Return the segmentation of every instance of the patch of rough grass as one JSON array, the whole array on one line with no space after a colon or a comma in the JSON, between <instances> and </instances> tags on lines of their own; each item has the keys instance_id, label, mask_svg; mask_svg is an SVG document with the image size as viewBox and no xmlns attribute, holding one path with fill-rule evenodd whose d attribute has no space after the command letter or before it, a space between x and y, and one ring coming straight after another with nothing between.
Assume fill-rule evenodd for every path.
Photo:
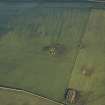
<instances>
[{"instance_id":1,"label":"patch of rough grass","mask_svg":"<svg viewBox=\"0 0 105 105\"><path fill-rule=\"evenodd\" d=\"M73 88L81 91L81 95L80 100L87 105L104 105L105 103L105 90L104 92L105 86L105 52L105 29L104 31L105 23L105 10L92 10L88 24L84 37L82 41L86 46L87 47L81 48L76 61L74 69L72 73L72 75L70 81L69 87L71 87ZM83 75L81 72L81 68L84 64L85 65L88 67L94 68L94 72L89 76Z\"/></svg>"}]
</instances>

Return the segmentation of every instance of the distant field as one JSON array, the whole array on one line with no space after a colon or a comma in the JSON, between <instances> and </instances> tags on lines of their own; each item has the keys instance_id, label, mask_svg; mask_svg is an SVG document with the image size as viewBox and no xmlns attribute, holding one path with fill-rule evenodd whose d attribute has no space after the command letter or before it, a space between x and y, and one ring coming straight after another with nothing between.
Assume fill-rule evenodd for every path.
<instances>
[{"instance_id":1,"label":"distant field","mask_svg":"<svg viewBox=\"0 0 105 105\"><path fill-rule=\"evenodd\" d=\"M79 8L62 8L38 6L38 7L34 6L27 8L23 8L18 11L18 15L14 16L12 20L8 22L8 26L11 29L1 37L0 38L0 85L14 88L18 88L26 90L31 92L48 98L60 102L64 102L64 96L65 88L70 87L74 88L78 90L82 93L81 102L86 103L86 105L99 105L100 101L103 101L102 105L104 105L104 89L105 88L104 83L105 78L104 77L105 72L104 69L105 68L104 63L104 59L105 52L104 48L105 42L105 33L104 29L105 25L105 10L103 9ZM58 56L51 56L46 52L42 50L42 48L53 43L59 43L64 45L66 49L65 55ZM91 76L84 75L80 72L85 69L87 70L88 67L92 72ZM100 99L96 101L96 99L100 97L103 97Z\"/></svg>"}]
</instances>

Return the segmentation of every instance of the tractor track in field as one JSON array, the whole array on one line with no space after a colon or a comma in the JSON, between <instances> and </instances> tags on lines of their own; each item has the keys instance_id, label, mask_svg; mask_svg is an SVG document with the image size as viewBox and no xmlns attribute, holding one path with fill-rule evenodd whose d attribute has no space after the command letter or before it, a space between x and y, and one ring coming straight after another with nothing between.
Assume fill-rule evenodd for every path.
<instances>
[{"instance_id":1,"label":"tractor track in field","mask_svg":"<svg viewBox=\"0 0 105 105\"><path fill-rule=\"evenodd\" d=\"M61 14L61 18L62 17L60 20L62 21L59 21L60 26L58 30L58 34L55 40L55 42L59 42L59 40L63 35L62 34L62 30L64 26L65 21L63 20L65 20L65 16L68 15L68 12L64 15ZM72 17L72 11L73 13L72 8L69 8L71 9L71 19Z\"/></svg>"},{"instance_id":2,"label":"tractor track in field","mask_svg":"<svg viewBox=\"0 0 105 105\"><path fill-rule=\"evenodd\" d=\"M90 8L88 15L88 19L87 17L85 24L84 22L84 26L81 37L80 36L80 40L79 43L80 41L79 45L79 47L82 43L83 37L84 39L85 33L88 25L89 19L90 21L91 11L93 9ZM74 59L74 64L73 62L72 70L70 76L70 78L68 82L69 83L70 83L70 79L71 80L73 71L76 64L77 59L81 49L82 48L78 47L77 50L76 55ZM69 88L69 85L68 86Z\"/></svg>"},{"instance_id":3,"label":"tractor track in field","mask_svg":"<svg viewBox=\"0 0 105 105\"><path fill-rule=\"evenodd\" d=\"M61 35L62 30L63 26L63 22L64 24L63 19L64 15L63 17L62 13L63 12L59 13L59 15L57 18L56 26L55 27L55 31L54 31L51 39L51 43L56 43ZM62 17L60 18L58 18L58 17ZM55 35L56 34L58 35ZM53 35L54 35L54 36L53 37Z\"/></svg>"},{"instance_id":4,"label":"tractor track in field","mask_svg":"<svg viewBox=\"0 0 105 105\"><path fill-rule=\"evenodd\" d=\"M37 97L41 99L43 99L47 101L52 102L58 105L58 104L61 105L65 105L63 103L55 101L49 98L36 94L33 93L29 91L23 89L10 87L11 86L1 86L0 84L0 89L8 90L13 91L26 93L31 95L35 97Z\"/></svg>"},{"instance_id":5,"label":"tractor track in field","mask_svg":"<svg viewBox=\"0 0 105 105\"><path fill-rule=\"evenodd\" d=\"M57 39L56 37L56 41L57 43L62 33L62 29L64 24L64 17L66 16L61 15L62 19L59 19L62 21L59 22L60 26L58 32Z\"/></svg>"}]
</instances>

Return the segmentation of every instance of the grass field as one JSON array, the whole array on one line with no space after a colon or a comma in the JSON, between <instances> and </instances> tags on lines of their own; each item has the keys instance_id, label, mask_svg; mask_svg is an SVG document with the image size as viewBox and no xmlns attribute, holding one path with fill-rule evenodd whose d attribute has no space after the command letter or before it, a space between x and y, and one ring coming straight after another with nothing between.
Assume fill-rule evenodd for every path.
<instances>
[{"instance_id":1,"label":"grass field","mask_svg":"<svg viewBox=\"0 0 105 105\"><path fill-rule=\"evenodd\" d=\"M1 58L0 65L0 81L1 85L19 88L21 88L32 92L58 101L63 101L63 96L65 88L69 85L68 84L69 80L78 50L78 46L80 43L80 38L82 37L87 20L88 20L89 10L76 9L50 8L33 8L29 11L29 15L25 11L19 18L15 20L11 26L15 28L14 29L8 33L8 34L1 38L0 45L0 60ZM64 55L60 57L59 56L55 57L50 56L46 53L42 51L43 47L50 44L51 43L60 43L65 45L67 49L67 53Z\"/></svg>"},{"instance_id":2,"label":"grass field","mask_svg":"<svg viewBox=\"0 0 105 105\"><path fill-rule=\"evenodd\" d=\"M105 11L103 10L92 10L91 15L90 13L90 18L87 26L87 30L86 31L82 41L82 45L84 46L80 51L78 55L74 69L72 73L72 78L71 76L69 87L75 88L81 92L82 99L81 100L87 105L100 105L98 104L104 105L105 103L105 91L104 93L105 85L105 63L104 65L105 59L105 29L104 31L105 23ZM90 69L92 73L91 74L91 75L86 76L81 73L82 68L85 69L89 70Z\"/></svg>"},{"instance_id":3,"label":"grass field","mask_svg":"<svg viewBox=\"0 0 105 105\"><path fill-rule=\"evenodd\" d=\"M47 99L45 99L41 97L27 93L23 91L19 91L6 89L0 88L0 105L63 105L58 103L57 103Z\"/></svg>"},{"instance_id":4,"label":"grass field","mask_svg":"<svg viewBox=\"0 0 105 105\"><path fill-rule=\"evenodd\" d=\"M12 29L9 31L0 38L0 85L14 88L18 88L23 89L42 96L46 97L55 101L62 102L64 101L64 94L65 88L70 87L80 90L81 94L81 102L86 103L86 105L99 105L100 101L104 101L101 105L105 105L104 98L105 95L103 91L105 87L104 82L105 78L104 77L105 72L104 69L105 68L104 63L104 59L105 52L104 48L105 40L105 33L104 29L105 25L105 10L101 9L77 8L60 8L46 7L48 8L43 7L34 7L23 10L18 11L18 17L13 17L13 21L9 22L8 26ZM67 49L65 54L61 56L52 56L42 50L42 48L53 43L59 43L64 45ZM81 72L84 67L92 71L91 76L83 75Z\"/></svg>"}]
</instances>

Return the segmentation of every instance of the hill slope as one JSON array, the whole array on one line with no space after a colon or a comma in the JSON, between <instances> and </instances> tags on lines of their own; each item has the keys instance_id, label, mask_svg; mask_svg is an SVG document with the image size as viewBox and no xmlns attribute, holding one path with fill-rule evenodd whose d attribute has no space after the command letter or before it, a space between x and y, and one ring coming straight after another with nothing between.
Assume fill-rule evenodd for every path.
<instances>
[{"instance_id":1,"label":"hill slope","mask_svg":"<svg viewBox=\"0 0 105 105\"><path fill-rule=\"evenodd\" d=\"M52 7L38 6L34 6L30 7L18 11L18 17L14 17L12 22L11 20L8 24L11 30L7 31L0 39L0 85L14 88L18 88L26 90L31 92L48 98L60 102L64 102L64 94L65 90L68 86L76 89L81 91L82 95L81 100L86 103L90 105L92 104L96 105L101 100L98 100L95 102L97 98L102 97L103 103L104 105L104 73L105 75L104 68L104 46L105 38L104 33L105 33L104 29L105 23L105 10L103 9L81 8L75 6L69 7ZM65 50L63 54L59 54L55 56L51 56L48 51L44 51L43 48L53 44L60 44L64 46ZM81 72L86 69L89 72L93 70L91 76L84 76ZM93 101L93 103L89 102Z\"/></svg>"}]
</instances>

